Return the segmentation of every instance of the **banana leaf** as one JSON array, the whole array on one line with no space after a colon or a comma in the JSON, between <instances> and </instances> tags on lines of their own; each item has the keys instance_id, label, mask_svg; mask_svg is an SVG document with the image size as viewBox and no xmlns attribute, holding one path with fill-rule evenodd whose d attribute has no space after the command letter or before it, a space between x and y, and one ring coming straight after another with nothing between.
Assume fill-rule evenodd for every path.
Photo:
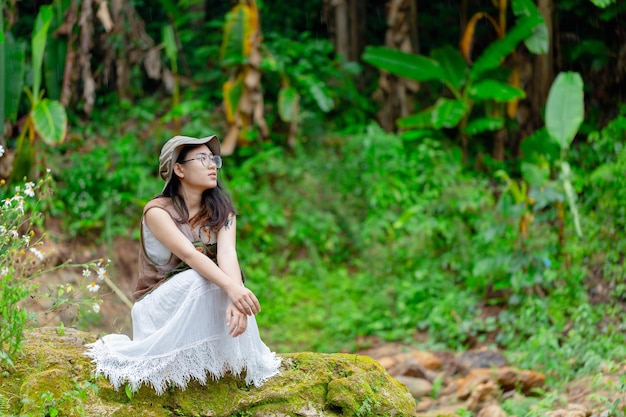
<instances>
[{"instance_id":1,"label":"banana leaf","mask_svg":"<svg viewBox=\"0 0 626 417\"><path fill-rule=\"evenodd\" d=\"M583 82L581 77L578 73L572 72L563 72L558 75L552 85L549 92L546 104L545 117L546 128L551 138L558 143L563 151L567 150L571 144L584 118L584 103Z\"/></svg>"},{"instance_id":2,"label":"banana leaf","mask_svg":"<svg viewBox=\"0 0 626 417\"><path fill-rule=\"evenodd\" d=\"M453 100L441 98L436 101L431 114L433 126L436 128L451 128L456 126L469 110L469 106L465 102L458 100Z\"/></svg>"},{"instance_id":3,"label":"banana leaf","mask_svg":"<svg viewBox=\"0 0 626 417\"><path fill-rule=\"evenodd\" d=\"M296 89L292 87L284 87L280 89L278 96L278 108L279 114L282 120L286 122L293 122L297 116L297 112L299 99L299 95Z\"/></svg>"},{"instance_id":4,"label":"banana leaf","mask_svg":"<svg viewBox=\"0 0 626 417\"><path fill-rule=\"evenodd\" d=\"M504 120L501 118L494 118L486 117L484 118L479 118L471 120L463 130L463 131L469 135L475 135L482 132L489 131L495 131L501 129L504 125Z\"/></svg>"},{"instance_id":5,"label":"banana leaf","mask_svg":"<svg viewBox=\"0 0 626 417\"><path fill-rule=\"evenodd\" d=\"M445 47L435 49L431 52L431 56L439 65L443 74L443 79L453 87L458 89L462 87L466 78L466 74L468 67L460 52L455 48L449 45L443 46Z\"/></svg>"},{"instance_id":6,"label":"banana leaf","mask_svg":"<svg viewBox=\"0 0 626 417\"><path fill-rule=\"evenodd\" d=\"M47 34L52 18L52 6L48 5L41 7L37 16L33 32L32 43L32 60L33 86L32 90L33 94L33 99L37 102L39 98L42 78L42 69L43 57L46 45L47 38Z\"/></svg>"},{"instance_id":7,"label":"banana leaf","mask_svg":"<svg viewBox=\"0 0 626 417\"><path fill-rule=\"evenodd\" d=\"M67 115L64 106L58 101L45 98L38 101L33 108L30 116L32 119L35 130L45 143L52 146L59 144L64 140L67 130Z\"/></svg>"},{"instance_id":8,"label":"banana leaf","mask_svg":"<svg viewBox=\"0 0 626 417\"><path fill-rule=\"evenodd\" d=\"M0 5L0 126L3 126L0 129L0 139L4 138L4 123L6 119L6 110L5 99L7 95L6 90L5 76L6 72L5 65L5 54L6 44L4 32L4 26L3 7L1 2Z\"/></svg>"},{"instance_id":9,"label":"banana leaf","mask_svg":"<svg viewBox=\"0 0 626 417\"><path fill-rule=\"evenodd\" d=\"M404 129L429 129L433 128L431 112L432 112L432 108L425 109L426 110L406 116L397 120L397 124L399 128Z\"/></svg>"},{"instance_id":10,"label":"banana leaf","mask_svg":"<svg viewBox=\"0 0 626 417\"><path fill-rule=\"evenodd\" d=\"M225 112L226 118L229 124L233 124L235 120L235 116L238 112L239 104L243 91L244 87L243 76L239 76L238 78L233 81L228 81L224 83L223 88L223 97L225 108Z\"/></svg>"},{"instance_id":11,"label":"banana leaf","mask_svg":"<svg viewBox=\"0 0 626 417\"><path fill-rule=\"evenodd\" d=\"M301 77L297 80L305 85L311 95L314 99L316 103L321 110L326 113L332 110L335 105L326 85L321 81L315 77L310 75L305 76Z\"/></svg>"},{"instance_id":12,"label":"banana leaf","mask_svg":"<svg viewBox=\"0 0 626 417\"><path fill-rule=\"evenodd\" d=\"M3 122L7 119L12 122L17 121L20 100L23 93L26 56L26 43L22 40L16 41L9 31L5 35L4 50L4 64L0 70L4 71L4 76L0 80L0 86L3 90L1 95L5 98L0 100L4 106Z\"/></svg>"},{"instance_id":13,"label":"banana leaf","mask_svg":"<svg viewBox=\"0 0 626 417\"><path fill-rule=\"evenodd\" d=\"M374 46L370 46L365 49L362 59L367 63L396 75L418 81L425 81L445 79L446 75L444 71L436 61L425 56L406 53L386 47Z\"/></svg>"},{"instance_id":14,"label":"banana leaf","mask_svg":"<svg viewBox=\"0 0 626 417\"><path fill-rule=\"evenodd\" d=\"M178 49L175 38L174 34L174 30L172 25L167 25L162 28L162 35L163 43L165 47L165 51L168 58L175 73L177 72L177 61Z\"/></svg>"},{"instance_id":15,"label":"banana leaf","mask_svg":"<svg viewBox=\"0 0 626 417\"><path fill-rule=\"evenodd\" d=\"M514 51L518 44L531 36L535 27L543 22L543 18L539 15L529 15L518 19L515 26L507 33L505 37L490 44L474 63L470 73L472 80L477 80L484 72L498 67L510 53Z\"/></svg>"},{"instance_id":16,"label":"banana leaf","mask_svg":"<svg viewBox=\"0 0 626 417\"><path fill-rule=\"evenodd\" d=\"M64 73L65 61L67 49L67 40L54 35L53 31L63 24L65 14L71 2L67 0L55 0L52 5L53 11L52 20L50 24L52 30L48 32L47 43L44 54L43 71L46 89L46 96L52 99L59 100L61 96L61 92Z\"/></svg>"},{"instance_id":17,"label":"banana leaf","mask_svg":"<svg viewBox=\"0 0 626 417\"><path fill-rule=\"evenodd\" d=\"M250 42L251 35L256 28L251 26L255 20L253 17L254 10L246 5L241 4L234 7L227 15L224 30L223 42L220 51L220 61L223 66L230 66L237 65L244 63L250 53L252 46Z\"/></svg>"},{"instance_id":18,"label":"banana leaf","mask_svg":"<svg viewBox=\"0 0 626 417\"><path fill-rule=\"evenodd\" d=\"M522 90L506 83L495 80L485 80L472 84L469 92L470 98L480 100L494 100L498 102L506 102L514 99L525 98L525 92Z\"/></svg>"},{"instance_id":19,"label":"banana leaf","mask_svg":"<svg viewBox=\"0 0 626 417\"><path fill-rule=\"evenodd\" d=\"M19 137L17 141L15 159L14 159L9 181L11 183L17 183L31 177L31 171L34 159L34 150L31 141L26 136L27 129L24 129Z\"/></svg>"}]
</instances>

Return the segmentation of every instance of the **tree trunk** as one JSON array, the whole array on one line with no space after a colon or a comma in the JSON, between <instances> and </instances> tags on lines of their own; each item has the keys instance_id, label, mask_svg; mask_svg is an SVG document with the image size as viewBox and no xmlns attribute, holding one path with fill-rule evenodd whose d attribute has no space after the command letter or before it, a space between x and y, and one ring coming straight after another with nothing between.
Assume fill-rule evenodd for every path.
<instances>
[{"instance_id":1,"label":"tree trunk","mask_svg":"<svg viewBox=\"0 0 626 417\"><path fill-rule=\"evenodd\" d=\"M335 47L336 53L342 55L346 60L355 62L359 60L365 46L365 37L366 3L362 0L324 0L323 19L328 26L329 39Z\"/></svg>"},{"instance_id":2,"label":"tree trunk","mask_svg":"<svg viewBox=\"0 0 626 417\"><path fill-rule=\"evenodd\" d=\"M382 103L377 119L385 131L396 131L396 119L409 115L413 112L413 101L412 97L419 89L419 83L405 78L400 78L385 71L381 71L378 90L374 94L374 98ZM416 53L417 46L413 43L412 39L417 39L417 0L391 0L388 5L387 13L387 31L385 39L385 46L408 53Z\"/></svg>"},{"instance_id":3,"label":"tree trunk","mask_svg":"<svg viewBox=\"0 0 626 417\"><path fill-rule=\"evenodd\" d=\"M546 54L534 56L533 62L532 79L530 88L531 118L531 122L535 128L542 124L542 107L546 101L549 90L554 78L553 40L554 38L552 19L552 14L554 7L553 0L538 0L538 7L546 23L549 38L548 51Z\"/></svg>"},{"instance_id":4,"label":"tree trunk","mask_svg":"<svg viewBox=\"0 0 626 417\"><path fill-rule=\"evenodd\" d=\"M346 59L349 59L349 26L347 0L337 0L332 3L335 5L335 14L336 52L341 55Z\"/></svg>"},{"instance_id":5,"label":"tree trunk","mask_svg":"<svg viewBox=\"0 0 626 417\"><path fill-rule=\"evenodd\" d=\"M411 0L409 6L409 32L410 38L414 53L419 54L420 52L419 40L418 29L418 0Z\"/></svg>"}]
</instances>

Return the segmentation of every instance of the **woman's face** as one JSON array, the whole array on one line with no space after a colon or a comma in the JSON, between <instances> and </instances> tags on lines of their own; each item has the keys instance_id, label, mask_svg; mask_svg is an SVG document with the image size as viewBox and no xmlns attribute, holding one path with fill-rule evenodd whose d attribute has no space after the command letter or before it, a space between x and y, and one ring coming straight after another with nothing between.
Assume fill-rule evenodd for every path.
<instances>
[{"instance_id":1,"label":"woman's face","mask_svg":"<svg viewBox=\"0 0 626 417\"><path fill-rule=\"evenodd\" d=\"M215 188L217 185L217 164L212 160L213 155L208 146L203 144L193 148L187 153L183 160L175 165L175 173L186 187L197 189L201 192L207 189Z\"/></svg>"}]
</instances>

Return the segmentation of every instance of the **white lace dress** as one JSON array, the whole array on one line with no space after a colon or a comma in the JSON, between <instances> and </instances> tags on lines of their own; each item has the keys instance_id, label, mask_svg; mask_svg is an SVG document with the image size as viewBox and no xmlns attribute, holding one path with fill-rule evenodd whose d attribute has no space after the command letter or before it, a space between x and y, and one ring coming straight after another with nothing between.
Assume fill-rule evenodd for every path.
<instances>
[{"instance_id":1,"label":"white lace dress","mask_svg":"<svg viewBox=\"0 0 626 417\"><path fill-rule=\"evenodd\" d=\"M281 361L261 340L254 316L249 316L247 330L236 338L229 336L225 313L229 300L224 290L205 279L193 270L189 269L175 275L136 302L132 309L133 338L120 334L107 335L87 346L87 354L96 365L96 373L105 375L116 389L127 383L135 391L143 384L151 385L160 396L171 385L184 389L193 378L204 385L208 377L218 379L228 372L245 377L246 383L258 386L274 375L278 374ZM170 255L145 227L144 232L146 248L154 257Z\"/></svg>"}]
</instances>

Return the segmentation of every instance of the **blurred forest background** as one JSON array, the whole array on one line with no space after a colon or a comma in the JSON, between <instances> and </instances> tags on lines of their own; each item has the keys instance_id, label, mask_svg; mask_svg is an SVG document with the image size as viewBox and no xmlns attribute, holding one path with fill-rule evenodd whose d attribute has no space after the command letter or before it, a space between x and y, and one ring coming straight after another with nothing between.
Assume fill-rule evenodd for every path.
<instances>
[{"instance_id":1,"label":"blurred forest background","mask_svg":"<svg viewBox=\"0 0 626 417\"><path fill-rule=\"evenodd\" d=\"M162 189L156 164L161 145L173 135L220 135L225 160L220 176L239 208L238 252L250 286L264 306L258 319L264 340L276 351L354 351L381 340L459 351L487 345L503 349L515 365L541 370L560 382L624 361L626 289L624 272L626 204L626 2L606 0L473 0L428 2L413 0L159 0L3 0L0 45L0 146L1 197L9 198L27 182L51 176L51 195L25 208L44 215L35 225L62 259L111 258L110 280L121 292L100 288L101 312L85 311L65 326L128 332L128 308L120 301L133 290L140 208ZM3 243L0 250L5 269L10 245Z\"/></svg>"}]
</instances>

